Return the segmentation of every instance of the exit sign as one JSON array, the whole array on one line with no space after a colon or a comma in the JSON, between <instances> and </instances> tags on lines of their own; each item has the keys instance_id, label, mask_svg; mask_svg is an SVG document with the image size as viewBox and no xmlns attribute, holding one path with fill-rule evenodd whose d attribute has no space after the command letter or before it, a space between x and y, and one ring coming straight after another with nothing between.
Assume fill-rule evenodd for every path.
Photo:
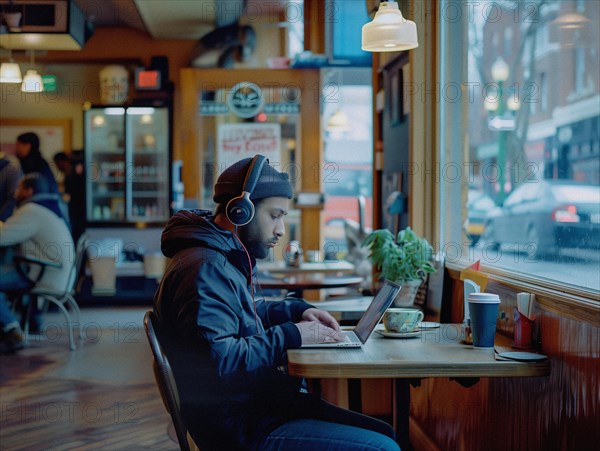
<instances>
[{"instance_id":1,"label":"exit sign","mask_svg":"<svg viewBox=\"0 0 600 451\"><path fill-rule=\"evenodd\" d=\"M57 80L55 75L46 74L42 74L44 75L41 75L43 87L45 92L53 92L57 91Z\"/></svg>"}]
</instances>

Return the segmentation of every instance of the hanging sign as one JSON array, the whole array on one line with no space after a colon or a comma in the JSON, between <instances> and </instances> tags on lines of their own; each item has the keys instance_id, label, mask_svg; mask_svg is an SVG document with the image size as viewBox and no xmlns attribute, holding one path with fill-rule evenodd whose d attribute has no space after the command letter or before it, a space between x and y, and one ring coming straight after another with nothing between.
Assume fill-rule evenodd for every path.
<instances>
[{"instance_id":1,"label":"hanging sign","mask_svg":"<svg viewBox=\"0 0 600 451\"><path fill-rule=\"evenodd\" d=\"M276 123L231 123L227 124L219 124L217 136L217 154L219 167L224 169L241 159L259 154L263 155L269 159L271 165L275 166L281 161L281 133L280 124Z\"/></svg>"}]
</instances>

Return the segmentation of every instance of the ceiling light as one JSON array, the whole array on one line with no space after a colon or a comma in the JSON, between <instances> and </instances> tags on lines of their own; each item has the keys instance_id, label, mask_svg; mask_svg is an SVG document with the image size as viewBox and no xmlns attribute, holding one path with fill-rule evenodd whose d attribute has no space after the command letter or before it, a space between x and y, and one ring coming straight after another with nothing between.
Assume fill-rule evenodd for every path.
<instances>
[{"instance_id":1,"label":"ceiling light","mask_svg":"<svg viewBox=\"0 0 600 451\"><path fill-rule=\"evenodd\" d=\"M397 3L393 1L387 2L380 2L379 8L372 22L365 24L362 28L362 50L373 52L383 52L409 50L418 47L417 30L415 22L404 19L400 11Z\"/></svg>"},{"instance_id":2,"label":"ceiling light","mask_svg":"<svg viewBox=\"0 0 600 451\"><path fill-rule=\"evenodd\" d=\"M35 70L27 70L26 74L22 81L21 91L26 92L43 92L43 84L42 79L39 73Z\"/></svg>"},{"instance_id":3,"label":"ceiling light","mask_svg":"<svg viewBox=\"0 0 600 451\"><path fill-rule=\"evenodd\" d=\"M13 62L3 62L0 67L0 83L21 83L22 79L20 68L18 64Z\"/></svg>"},{"instance_id":4,"label":"ceiling light","mask_svg":"<svg viewBox=\"0 0 600 451\"><path fill-rule=\"evenodd\" d=\"M28 69L21 85L21 91L33 93L34 92L41 92L44 90L43 83L41 76L37 71L33 69ZM32 50L30 53L30 66L34 68L35 60L35 52Z\"/></svg>"},{"instance_id":5,"label":"ceiling light","mask_svg":"<svg viewBox=\"0 0 600 451\"><path fill-rule=\"evenodd\" d=\"M8 58L8 62L5 62L0 65L0 83L21 83L22 79L21 71L19 65L13 61L12 56L12 49L9 41L8 50L9 53Z\"/></svg>"}]
</instances>

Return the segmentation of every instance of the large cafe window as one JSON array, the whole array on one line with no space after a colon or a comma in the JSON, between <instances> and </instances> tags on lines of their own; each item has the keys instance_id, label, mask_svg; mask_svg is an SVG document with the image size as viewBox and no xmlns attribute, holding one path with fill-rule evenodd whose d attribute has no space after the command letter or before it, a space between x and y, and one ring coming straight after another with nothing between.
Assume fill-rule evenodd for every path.
<instances>
[{"instance_id":1,"label":"large cafe window","mask_svg":"<svg viewBox=\"0 0 600 451\"><path fill-rule=\"evenodd\" d=\"M599 31L600 1L527 0L523 1L460 2L460 20L457 20L457 2L443 2L440 12L442 27L452 28L465 39L462 68L463 118L452 117L448 110L457 107L446 97L440 115L450 133L464 133L463 183L446 183L443 189L467 191L462 197L467 202L462 217L447 213L443 221L461 221L460 227L454 224L452 241L460 244L460 257L476 260L487 266L509 271L517 278L537 278L540 284L557 285L597 292L600 287L600 67ZM446 39L441 39L441 52L455 55L459 47Z\"/></svg>"},{"instance_id":2,"label":"large cafe window","mask_svg":"<svg viewBox=\"0 0 600 451\"><path fill-rule=\"evenodd\" d=\"M323 186L325 197L323 216L325 247L325 256L329 259L338 259L351 258L350 251L361 244L364 232L372 230L372 91L371 68L350 68L334 67L322 71L322 121L324 156L323 176Z\"/></svg>"}]
</instances>

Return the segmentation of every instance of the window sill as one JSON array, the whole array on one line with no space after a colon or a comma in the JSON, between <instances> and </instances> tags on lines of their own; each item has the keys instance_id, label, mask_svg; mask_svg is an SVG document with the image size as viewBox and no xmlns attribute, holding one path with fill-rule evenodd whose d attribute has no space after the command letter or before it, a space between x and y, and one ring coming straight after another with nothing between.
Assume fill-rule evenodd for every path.
<instances>
[{"instance_id":1,"label":"window sill","mask_svg":"<svg viewBox=\"0 0 600 451\"><path fill-rule=\"evenodd\" d=\"M580 287L562 285L548 280L499 268L481 265L480 272L488 276L490 280L504 286L513 292L527 292L536 294L536 301L540 308L557 314L562 317L566 317L590 323L596 327L600 327L600 297L597 292ZM446 268L453 279L460 279L460 272L473 262L463 261L446 263Z\"/></svg>"}]
</instances>

